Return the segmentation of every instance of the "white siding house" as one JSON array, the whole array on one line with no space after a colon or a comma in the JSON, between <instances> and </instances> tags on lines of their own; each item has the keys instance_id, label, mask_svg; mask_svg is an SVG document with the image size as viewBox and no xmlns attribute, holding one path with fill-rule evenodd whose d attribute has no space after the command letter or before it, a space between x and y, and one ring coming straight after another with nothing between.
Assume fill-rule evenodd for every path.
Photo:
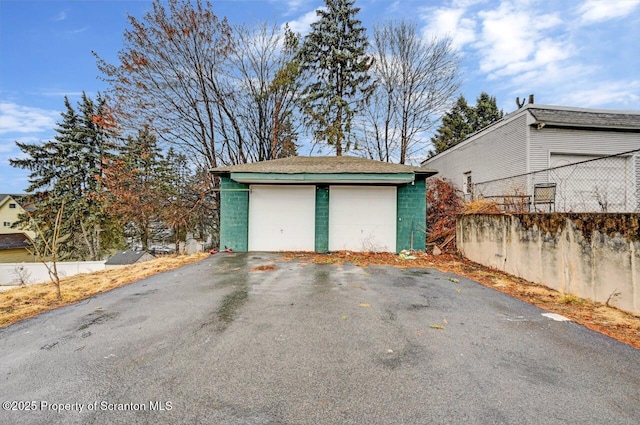
<instances>
[{"instance_id":1,"label":"white siding house","mask_svg":"<svg viewBox=\"0 0 640 425\"><path fill-rule=\"evenodd\" d=\"M640 211L640 111L615 111L540 105L530 103L471 136L459 144L426 160L422 164L439 172L437 177L449 180L469 199L477 197L497 197L504 201L518 199L528 203L534 199L535 185L550 184L554 187L555 199L548 207L560 211L585 212L589 211L630 212Z\"/></svg>"}]
</instances>

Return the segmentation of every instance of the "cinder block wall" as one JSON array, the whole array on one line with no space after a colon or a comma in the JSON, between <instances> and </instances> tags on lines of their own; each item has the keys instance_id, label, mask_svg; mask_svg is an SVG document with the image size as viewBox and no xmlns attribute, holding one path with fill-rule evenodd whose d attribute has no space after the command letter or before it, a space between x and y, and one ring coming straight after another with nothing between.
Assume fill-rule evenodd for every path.
<instances>
[{"instance_id":1,"label":"cinder block wall","mask_svg":"<svg viewBox=\"0 0 640 425\"><path fill-rule=\"evenodd\" d=\"M248 228L249 196L248 185L235 182L227 177L221 177L221 193L220 198L221 202L220 219L220 249L231 248L235 251L240 252L244 252L248 251Z\"/></svg>"},{"instance_id":2,"label":"cinder block wall","mask_svg":"<svg viewBox=\"0 0 640 425\"><path fill-rule=\"evenodd\" d=\"M410 184L398 187L397 192L397 231L396 250L399 252L405 249L411 249L411 235L413 231L413 249L423 251L426 247L426 180L416 180L413 185Z\"/></svg>"},{"instance_id":3,"label":"cinder block wall","mask_svg":"<svg viewBox=\"0 0 640 425\"><path fill-rule=\"evenodd\" d=\"M640 214L587 214L526 214L518 215L478 214L458 216L456 229L457 245L461 253L472 261L495 268L562 292L604 303L615 292L620 292L619 296L611 298L610 304L633 314L640 314Z\"/></svg>"},{"instance_id":4,"label":"cinder block wall","mask_svg":"<svg viewBox=\"0 0 640 425\"><path fill-rule=\"evenodd\" d=\"M425 235L426 227L426 180L421 179L412 184L399 186L397 192L397 213L396 252L406 249L424 250L426 241ZM248 228L249 196L248 185L235 182L227 177L221 177L220 246L221 250L228 247L238 252L248 252ZM329 190L325 187L320 187L316 189L315 252L328 252L329 218Z\"/></svg>"}]
</instances>

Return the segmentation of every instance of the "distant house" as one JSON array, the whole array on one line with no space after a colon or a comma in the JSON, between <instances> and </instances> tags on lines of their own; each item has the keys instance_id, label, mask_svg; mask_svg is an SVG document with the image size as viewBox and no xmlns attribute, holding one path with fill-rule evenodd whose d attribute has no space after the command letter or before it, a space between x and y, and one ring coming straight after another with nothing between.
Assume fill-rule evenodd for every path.
<instances>
[{"instance_id":1,"label":"distant house","mask_svg":"<svg viewBox=\"0 0 640 425\"><path fill-rule=\"evenodd\" d=\"M394 164L356 157L312 157L299 156L218 168L211 171L221 178L220 246L238 251L312 251L321 252L345 250L357 251L398 252L405 249L424 250L426 220L425 179L436 171L414 166Z\"/></svg>"},{"instance_id":2,"label":"distant house","mask_svg":"<svg viewBox=\"0 0 640 425\"><path fill-rule=\"evenodd\" d=\"M25 211L18 201L21 197L18 195L4 194L0 194L0 234L9 234L24 231L32 240L35 236L35 233L31 231L21 229L17 229L12 227L19 219L19 215L24 213Z\"/></svg>"},{"instance_id":3,"label":"distant house","mask_svg":"<svg viewBox=\"0 0 640 425\"><path fill-rule=\"evenodd\" d=\"M154 256L144 251L122 251L115 254L111 257L105 262L105 267L106 269L145 262L155 259Z\"/></svg>"},{"instance_id":4,"label":"distant house","mask_svg":"<svg viewBox=\"0 0 640 425\"><path fill-rule=\"evenodd\" d=\"M562 211L586 212L591 211L622 212L640 211L640 111L619 111L540 105L530 103L471 136L459 144L424 161L422 165L439 170L438 177L445 178L451 182L468 197L495 197L502 201L518 199L530 204L539 201L548 203L542 207Z\"/></svg>"},{"instance_id":5,"label":"distant house","mask_svg":"<svg viewBox=\"0 0 640 425\"><path fill-rule=\"evenodd\" d=\"M14 231L14 233L6 233L0 234L0 263L10 263L33 262L35 261L35 257L30 250L32 246L32 242L28 235L24 233Z\"/></svg>"}]
</instances>

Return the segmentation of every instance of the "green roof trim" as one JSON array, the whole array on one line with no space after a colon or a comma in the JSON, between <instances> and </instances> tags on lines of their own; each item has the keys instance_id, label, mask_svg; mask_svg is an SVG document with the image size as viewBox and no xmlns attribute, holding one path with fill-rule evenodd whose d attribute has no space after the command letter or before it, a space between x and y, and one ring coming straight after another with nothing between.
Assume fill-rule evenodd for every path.
<instances>
[{"instance_id":1,"label":"green roof trim","mask_svg":"<svg viewBox=\"0 0 640 425\"><path fill-rule=\"evenodd\" d=\"M376 183L399 184L409 183L415 180L415 173L335 173L331 174L327 173L266 173L244 172L231 172L230 175L231 180L241 183Z\"/></svg>"}]
</instances>

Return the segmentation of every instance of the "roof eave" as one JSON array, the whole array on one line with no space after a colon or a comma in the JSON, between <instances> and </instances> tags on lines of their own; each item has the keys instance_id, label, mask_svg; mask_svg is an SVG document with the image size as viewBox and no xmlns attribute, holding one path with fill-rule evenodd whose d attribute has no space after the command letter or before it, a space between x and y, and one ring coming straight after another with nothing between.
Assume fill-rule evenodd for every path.
<instances>
[{"instance_id":1,"label":"roof eave","mask_svg":"<svg viewBox=\"0 0 640 425\"><path fill-rule=\"evenodd\" d=\"M361 184L405 184L415 181L415 173L262 173L240 172L231 172L230 178L239 183L252 184Z\"/></svg>"},{"instance_id":2,"label":"roof eave","mask_svg":"<svg viewBox=\"0 0 640 425\"><path fill-rule=\"evenodd\" d=\"M558 128L575 128L595 130L616 131L640 131L640 127L627 126L615 125L602 125L571 123L536 119L536 120L531 123L530 126L535 126L541 129L545 127Z\"/></svg>"}]
</instances>

